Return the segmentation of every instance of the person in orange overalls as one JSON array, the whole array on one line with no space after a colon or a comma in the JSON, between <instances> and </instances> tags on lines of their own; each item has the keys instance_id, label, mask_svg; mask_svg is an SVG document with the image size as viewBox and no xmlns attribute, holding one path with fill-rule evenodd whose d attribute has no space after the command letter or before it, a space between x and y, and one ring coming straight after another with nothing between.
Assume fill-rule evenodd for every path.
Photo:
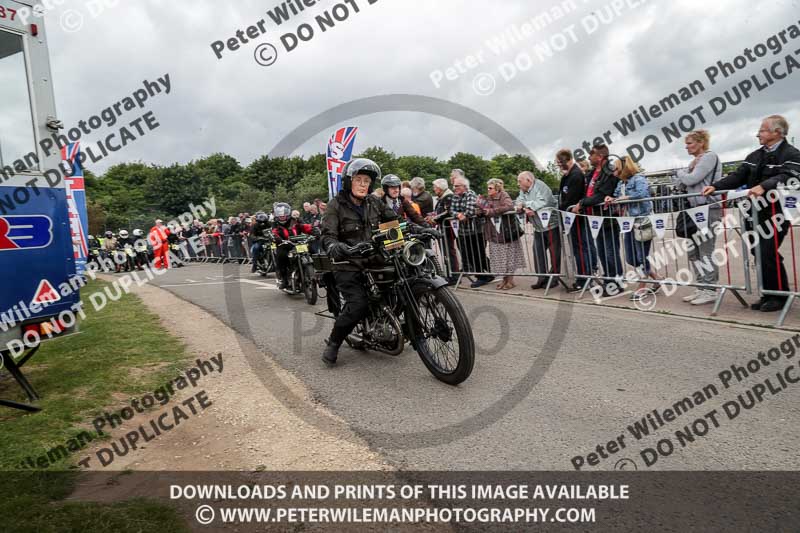
<instances>
[{"instance_id":1,"label":"person in orange overalls","mask_svg":"<svg viewBox=\"0 0 800 533\"><path fill-rule=\"evenodd\" d=\"M154 269L169 269L169 246L167 237L170 235L169 229L165 227L162 220L159 219L155 221L155 226L149 230L148 239L153 248L154 254Z\"/></svg>"}]
</instances>

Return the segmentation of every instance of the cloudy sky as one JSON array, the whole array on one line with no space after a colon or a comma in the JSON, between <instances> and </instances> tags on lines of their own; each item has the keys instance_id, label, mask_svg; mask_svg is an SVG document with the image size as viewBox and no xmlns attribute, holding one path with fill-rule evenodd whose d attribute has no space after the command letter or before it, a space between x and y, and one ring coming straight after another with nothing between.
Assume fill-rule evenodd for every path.
<instances>
[{"instance_id":1,"label":"cloudy sky","mask_svg":"<svg viewBox=\"0 0 800 533\"><path fill-rule=\"evenodd\" d=\"M349 101L381 95L406 94L434 97L467 107L506 129L542 161L550 161L558 147L576 148L583 142L612 129L612 151L619 153L694 109L725 90L800 48L800 38L791 41L778 56L772 53L712 86L703 71L720 60L726 62L800 20L800 3L796 0L721 0L713 3L690 0L575 0L571 2L516 0L402 0L351 0L337 8L337 0L324 0L278 27L267 15L278 0L180 1L65 0L46 15L58 114L67 125L89 117L136 90L143 80L170 74L173 91L147 104L162 126L95 167L100 173L111 164L134 160L164 164L189 161L217 151L229 153L245 164L272 150L284 137L310 118ZM375 110L372 114L343 119L338 125L360 126L356 150L377 144L398 154L418 154L447 158L459 150L490 156L505 150L477 129L439 115L435 107L427 112ZM800 133L800 70L717 117L705 110L714 149L726 159L738 159L757 146L754 136L763 115L783 113ZM642 104L648 107L695 80L702 80L706 91L624 139L612 124ZM534 31L504 51L497 48L498 37L552 11L558 5L571 12ZM228 38L264 18L266 33L217 59L210 43ZM671 167L688 160L681 141L668 145L642 161L647 170ZM287 53L281 37L307 22L316 30L313 38ZM297 153L321 152L334 125L310 132ZM254 59L255 48L263 42L275 45L279 54L273 66L260 66ZM322 33L314 17L335 8L340 19L346 6L350 17ZM432 78L459 62L469 71L436 86ZM105 128L88 140L93 142L117 128ZM541 52L544 42L552 48L552 58ZM483 60L465 67L469 54ZM112 6L97 14L103 1ZM124 118L133 119L141 113L132 112Z\"/></svg>"}]
</instances>

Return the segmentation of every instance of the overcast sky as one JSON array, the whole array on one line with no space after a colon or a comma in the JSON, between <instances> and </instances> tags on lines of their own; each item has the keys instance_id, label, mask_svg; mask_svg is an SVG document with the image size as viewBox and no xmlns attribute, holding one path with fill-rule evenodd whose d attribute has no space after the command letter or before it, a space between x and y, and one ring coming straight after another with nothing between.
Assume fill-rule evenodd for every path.
<instances>
[{"instance_id":1,"label":"overcast sky","mask_svg":"<svg viewBox=\"0 0 800 533\"><path fill-rule=\"evenodd\" d=\"M585 19L591 13L605 13L610 0L574 0L575 10L497 55L486 41L563 3L554 1L422 0L354 0L361 11L323 34L312 19L338 3L324 0L278 28L267 15L277 0L119 2L93 18L84 0L66 0L46 15L58 114L67 125L88 117L136 90L143 80L170 74L173 93L156 97L149 106L162 126L93 169L101 172L110 164L136 160L161 164L185 162L219 151L229 153L245 165L269 151L292 130L310 118L340 104L364 97L400 93L437 97L473 109L510 131L541 161L550 161L558 147L574 147L612 128L612 123L642 104L647 107L698 78L707 90L642 131L623 138L614 130L612 152L618 153L725 90L800 47L800 38L790 42L779 56L769 55L713 87L703 71L720 60L728 61L800 19L800 3L796 0L726 0L717 2L613 0L625 6L609 25L593 25ZM351 119L338 125L359 125L356 151L377 144L400 155L415 154L447 158L459 150L491 156L504 150L478 131L433 114L410 112L384 112ZM800 70L717 118L707 111L713 148L726 159L739 159L758 145L754 138L761 116L782 112L800 133ZM264 17L266 34L216 59L209 44L226 39ZM688 161L681 141L646 156L642 164L650 171ZM485 62L436 88L430 75L481 51ZM287 54L279 37L307 21L317 29L314 38ZM265 68L254 61L254 48L265 41L276 45L279 55L274 65ZM311 137L296 153L322 152L333 126ZM569 44L547 61L539 61L533 47L552 38L554 44ZM81 30L67 33L62 26L67 9L85 14ZM500 66L518 58L525 70L505 82ZM488 73L497 81L491 95L477 94L492 87Z\"/></svg>"}]
</instances>

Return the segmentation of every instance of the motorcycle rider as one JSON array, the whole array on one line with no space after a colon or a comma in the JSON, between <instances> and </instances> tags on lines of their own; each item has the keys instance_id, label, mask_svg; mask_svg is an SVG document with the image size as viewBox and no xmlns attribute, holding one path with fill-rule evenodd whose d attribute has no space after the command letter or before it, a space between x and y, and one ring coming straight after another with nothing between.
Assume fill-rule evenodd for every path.
<instances>
[{"instance_id":1,"label":"motorcycle rider","mask_svg":"<svg viewBox=\"0 0 800 533\"><path fill-rule=\"evenodd\" d=\"M278 247L275 252L276 272L280 279L280 284L279 289L283 290L288 287L288 283L289 257L288 259L289 248L279 246L286 240L292 236L296 236L302 233L310 235L319 235L319 229L309 224L303 224L299 222L291 217L291 207L285 203L279 203L274 206L275 225L272 230L274 240Z\"/></svg>"},{"instance_id":2,"label":"motorcycle rider","mask_svg":"<svg viewBox=\"0 0 800 533\"><path fill-rule=\"evenodd\" d=\"M167 241L168 245L168 253L170 264L174 261L176 269L184 266L185 259L183 256L183 249L181 248L180 229L181 229L179 225L170 223L167 227L168 227Z\"/></svg>"},{"instance_id":3,"label":"motorcycle rider","mask_svg":"<svg viewBox=\"0 0 800 533\"><path fill-rule=\"evenodd\" d=\"M322 247L335 262L347 261L351 253L350 246L371 241L372 231L381 223L398 220L399 215L382 200L371 194L375 183L382 178L380 167L370 159L353 159L344 167L342 177L342 189L328 205L322 220ZM339 311L322 356L324 362L330 366L336 363L340 346L356 326L369 312L365 278L359 266L355 262L338 267L333 275L336 290L345 300L344 308ZM329 297L329 308L333 305ZM328 290L329 296L334 291Z\"/></svg>"},{"instance_id":4,"label":"motorcycle rider","mask_svg":"<svg viewBox=\"0 0 800 533\"><path fill-rule=\"evenodd\" d=\"M124 269L126 272L132 270L131 265L131 259L127 256L126 245L133 247L135 243L135 239L130 237L129 232L123 229L119 231L119 237L117 240L117 250L121 251L124 255L125 259Z\"/></svg>"},{"instance_id":5,"label":"motorcycle rider","mask_svg":"<svg viewBox=\"0 0 800 533\"><path fill-rule=\"evenodd\" d=\"M255 222L251 229L251 235L253 242L251 249L252 264L251 267L251 273L255 273L257 264L264 252L264 239L268 238L271 231L271 226L268 215L264 211L260 211L255 214Z\"/></svg>"},{"instance_id":6,"label":"motorcycle rider","mask_svg":"<svg viewBox=\"0 0 800 533\"><path fill-rule=\"evenodd\" d=\"M140 229L134 229L132 233L134 241L134 248L136 252L135 262L138 270L143 270L145 266L149 263L149 258L148 254L147 243L144 237L144 232Z\"/></svg>"},{"instance_id":7,"label":"motorcycle rider","mask_svg":"<svg viewBox=\"0 0 800 533\"><path fill-rule=\"evenodd\" d=\"M115 260L115 252L117 248L117 241L112 231L106 231L104 234L105 237L103 241L101 254L104 259L110 259L114 265L114 269L117 273L120 269L120 267Z\"/></svg>"},{"instance_id":8,"label":"motorcycle rider","mask_svg":"<svg viewBox=\"0 0 800 533\"><path fill-rule=\"evenodd\" d=\"M101 246L101 242L92 235L87 235L87 245L88 251L87 264L92 262L96 263L98 267L100 267L99 258L99 253Z\"/></svg>"},{"instance_id":9,"label":"motorcycle rider","mask_svg":"<svg viewBox=\"0 0 800 533\"><path fill-rule=\"evenodd\" d=\"M402 219L408 220L420 226L427 227L428 225L424 218L416 211L407 199L401 196L401 190L402 182L400 178L392 173L382 178L381 183L384 193L383 199L390 208Z\"/></svg>"}]
</instances>

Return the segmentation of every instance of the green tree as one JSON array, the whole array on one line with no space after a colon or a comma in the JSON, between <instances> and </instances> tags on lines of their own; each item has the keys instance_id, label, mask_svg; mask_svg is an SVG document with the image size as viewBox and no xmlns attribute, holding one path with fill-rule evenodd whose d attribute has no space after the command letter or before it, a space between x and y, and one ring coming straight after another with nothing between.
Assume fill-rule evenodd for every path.
<instances>
[{"instance_id":1,"label":"green tree","mask_svg":"<svg viewBox=\"0 0 800 533\"><path fill-rule=\"evenodd\" d=\"M387 151L381 147L377 146L368 148L364 152L354 157L361 158L365 158L370 159L380 166L383 175L392 174L396 174L398 171L395 154Z\"/></svg>"},{"instance_id":2,"label":"green tree","mask_svg":"<svg viewBox=\"0 0 800 533\"><path fill-rule=\"evenodd\" d=\"M396 159L397 174L402 178L408 180L414 177L420 177L426 180L430 190L430 182L435 179L448 177L450 169L446 163L440 161L436 158L423 156L401 156Z\"/></svg>"},{"instance_id":3,"label":"green tree","mask_svg":"<svg viewBox=\"0 0 800 533\"><path fill-rule=\"evenodd\" d=\"M479 156L462 152L459 152L450 158L447 165L452 169L459 168L463 170L467 178L470 182L472 189L479 193L485 192L485 187L486 183L490 177L490 163Z\"/></svg>"}]
</instances>

